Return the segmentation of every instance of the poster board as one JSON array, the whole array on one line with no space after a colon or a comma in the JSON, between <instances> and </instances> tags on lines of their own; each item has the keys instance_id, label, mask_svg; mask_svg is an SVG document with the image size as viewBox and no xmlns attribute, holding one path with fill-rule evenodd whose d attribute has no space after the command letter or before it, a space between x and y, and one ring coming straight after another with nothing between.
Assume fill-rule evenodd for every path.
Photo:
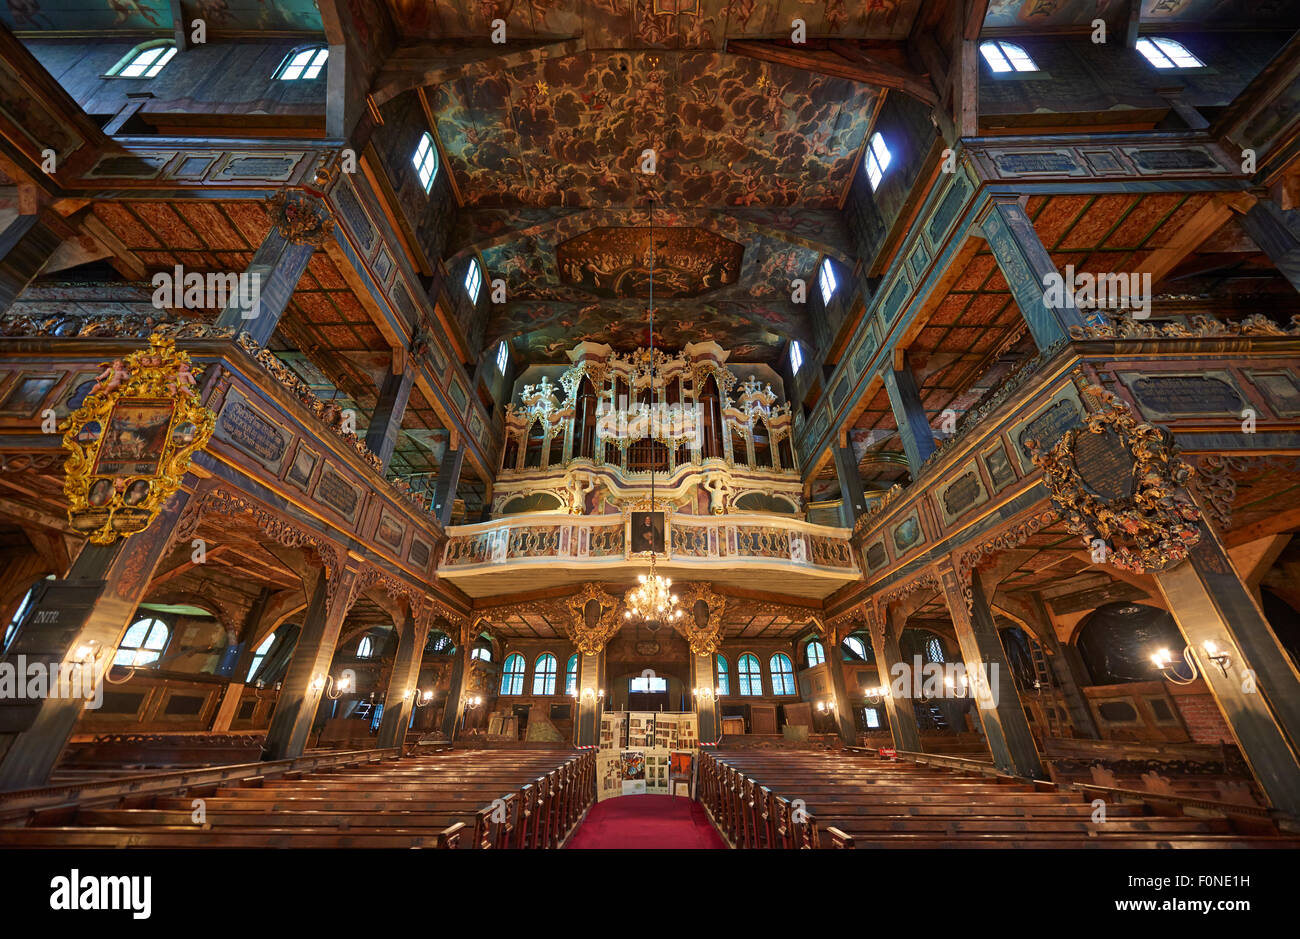
<instances>
[{"instance_id":1,"label":"poster board","mask_svg":"<svg viewBox=\"0 0 1300 939\"><path fill-rule=\"evenodd\" d=\"M622 758L621 751L617 749L603 749L597 752L597 801L617 796L622 796L623 792Z\"/></svg>"},{"instance_id":2,"label":"poster board","mask_svg":"<svg viewBox=\"0 0 1300 939\"><path fill-rule=\"evenodd\" d=\"M647 773L646 754L644 750L629 750L620 751L620 760L622 771L622 795L644 794L647 790Z\"/></svg>"},{"instance_id":3,"label":"poster board","mask_svg":"<svg viewBox=\"0 0 1300 939\"><path fill-rule=\"evenodd\" d=\"M600 750L621 750L625 744L625 712L603 712L601 716L599 746Z\"/></svg>"},{"instance_id":4,"label":"poster board","mask_svg":"<svg viewBox=\"0 0 1300 939\"><path fill-rule=\"evenodd\" d=\"M694 798L695 792L696 754L694 750L675 750L670 752L669 773L669 779L672 795L681 795L687 798Z\"/></svg>"},{"instance_id":5,"label":"poster board","mask_svg":"<svg viewBox=\"0 0 1300 939\"><path fill-rule=\"evenodd\" d=\"M656 748L645 751L645 792L652 794L659 794L666 795L671 794L670 775L669 775L671 751L665 748Z\"/></svg>"},{"instance_id":6,"label":"poster board","mask_svg":"<svg viewBox=\"0 0 1300 939\"><path fill-rule=\"evenodd\" d=\"M656 716L655 712L628 712L627 717L628 723L627 740L626 747L631 748L648 748L656 746L656 735L655 728Z\"/></svg>"}]
</instances>

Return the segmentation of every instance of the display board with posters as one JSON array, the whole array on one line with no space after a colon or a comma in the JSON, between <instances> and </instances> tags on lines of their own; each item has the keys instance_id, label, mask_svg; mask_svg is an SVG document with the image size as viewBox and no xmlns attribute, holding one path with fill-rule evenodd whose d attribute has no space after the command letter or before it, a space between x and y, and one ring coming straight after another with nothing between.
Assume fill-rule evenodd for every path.
<instances>
[{"instance_id":1,"label":"display board with posters","mask_svg":"<svg viewBox=\"0 0 1300 939\"><path fill-rule=\"evenodd\" d=\"M698 740L698 720L694 712L637 712L607 711L602 713L597 758L597 800L632 794L662 794L694 798Z\"/></svg>"}]
</instances>

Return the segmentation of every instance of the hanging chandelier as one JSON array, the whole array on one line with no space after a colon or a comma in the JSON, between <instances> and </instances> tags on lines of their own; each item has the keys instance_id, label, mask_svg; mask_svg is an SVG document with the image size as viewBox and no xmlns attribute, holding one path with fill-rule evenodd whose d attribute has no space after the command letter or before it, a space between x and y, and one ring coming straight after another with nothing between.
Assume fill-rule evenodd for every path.
<instances>
[{"instance_id":1,"label":"hanging chandelier","mask_svg":"<svg viewBox=\"0 0 1300 939\"><path fill-rule=\"evenodd\" d=\"M677 597L671 590L671 579L660 576L656 568L657 554L651 541L650 574L638 575L638 585L628 591L625 597L625 620L637 619L653 630L682 616ZM649 252L648 256L649 280L649 384L653 395L655 371L653 285L654 253L654 241L653 212L655 197L652 189L649 195ZM656 462L652 461L650 511L655 511L657 504L655 497L655 480Z\"/></svg>"},{"instance_id":2,"label":"hanging chandelier","mask_svg":"<svg viewBox=\"0 0 1300 939\"><path fill-rule=\"evenodd\" d=\"M672 580L656 574L656 556L652 551L651 558L651 569L649 575L638 575L638 586L628 591L625 600L626 607L625 618L629 620L635 618L649 624L657 625L680 619L682 611L678 606L678 597L671 592Z\"/></svg>"}]
</instances>

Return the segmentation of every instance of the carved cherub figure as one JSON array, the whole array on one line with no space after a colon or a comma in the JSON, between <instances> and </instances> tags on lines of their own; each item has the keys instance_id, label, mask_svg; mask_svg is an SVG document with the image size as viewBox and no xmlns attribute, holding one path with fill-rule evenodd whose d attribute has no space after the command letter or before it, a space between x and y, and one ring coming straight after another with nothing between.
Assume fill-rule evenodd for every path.
<instances>
[{"instance_id":1,"label":"carved cherub figure","mask_svg":"<svg viewBox=\"0 0 1300 939\"><path fill-rule=\"evenodd\" d=\"M109 363L101 363L105 369L96 379L96 384L92 389L92 394L110 393L121 387L129 378L130 374L121 359L116 359Z\"/></svg>"}]
</instances>

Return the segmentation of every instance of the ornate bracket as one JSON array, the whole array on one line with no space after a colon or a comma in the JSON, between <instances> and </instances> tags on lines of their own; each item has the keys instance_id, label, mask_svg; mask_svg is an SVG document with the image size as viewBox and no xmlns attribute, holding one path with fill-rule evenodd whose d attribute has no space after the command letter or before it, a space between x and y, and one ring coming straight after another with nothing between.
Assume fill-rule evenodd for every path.
<instances>
[{"instance_id":1,"label":"ornate bracket","mask_svg":"<svg viewBox=\"0 0 1300 939\"><path fill-rule=\"evenodd\" d=\"M564 601L571 614L566 632L582 655L596 655L602 651L609 640L618 632L620 625L616 615L619 601L594 583L587 583L579 593ZM591 601L598 603L598 613L592 618L588 619L587 610Z\"/></svg>"},{"instance_id":2,"label":"ornate bracket","mask_svg":"<svg viewBox=\"0 0 1300 939\"><path fill-rule=\"evenodd\" d=\"M267 207L273 224L280 235L290 242L320 248L324 246L334 228L334 220L328 207L320 198L295 190L279 190L268 198Z\"/></svg>"},{"instance_id":3,"label":"ornate bracket","mask_svg":"<svg viewBox=\"0 0 1300 939\"><path fill-rule=\"evenodd\" d=\"M714 655L719 651L723 636L722 616L726 605L726 598L718 594L706 583L690 583L681 588L682 606L685 614L683 618L671 621L672 628L681 634L687 641L692 653L696 655ZM705 602L708 612L706 625L700 626L695 615L695 606L700 601Z\"/></svg>"},{"instance_id":4,"label":"ornate bracket","mask_svg":"<svg viewBox=\"0 0 1300 939\"><path fill-rule=\"evenodd\" d=\"M1044 479L1069 531L1082 537L1088 548L1119 568L1137 573L1163 570L1183 560L1201 537L1197 525L1202 515L1182 491L1195 472L1181 457L1168 430L1137 421L1124 403L1100 386L1088 385L1082 391L1100 402L1103 408L1086 416L1084 426L1068 430L1048 452L1041 451L1038 441L1026 441L1035 465L1044 470Z\"/></svg>"}]
</instances>

